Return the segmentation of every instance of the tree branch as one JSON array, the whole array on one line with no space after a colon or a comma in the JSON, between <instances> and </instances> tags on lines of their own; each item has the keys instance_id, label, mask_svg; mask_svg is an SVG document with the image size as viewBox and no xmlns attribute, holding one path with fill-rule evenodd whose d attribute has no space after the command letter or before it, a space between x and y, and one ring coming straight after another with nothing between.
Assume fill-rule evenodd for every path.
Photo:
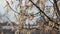
<instances>
[{"instance_id":1,"label":"tree branch","mask_svg":"<svg viewBox=\"0 0 60 34\"><path fill-rule=\"evenodd\" d=\"M33 3L34 7L35 5L37 9L38 8L40 12L42 12L49 20L53 22L53 20L48 17L38 6L30 0L28 0L32 3Z\"/></svg>"},{"instance_id":2,"label":"tree branch","mask_svg":"<svg viewBox=\"0 0 60 34\"><path fill-rule=\"evenodd\" d=\"M7 5L3 8L7 7L8 4L9 6L9 8L14 12L20 14L17 12L12 8L7 0L5 0L7 4Z\"/></svg>"},{"instance_id":3,"label":"tree branch","mask_svg":"<svg viewBox=\"0 0 60 34\"><path fill-rule=\"evenodd\" d=\"M58 7L57 2L56 0L53 0L56 8L57 10L58 15L60 16L60 12Z\"/></svg>"},{"instance_id":4,"label":"tree branch","mask_svg":"<svg viewBox=\"0 0 60 34\"><path fill-rule=\"evenodd\" d=\"M54 3L53 2L49 0L53 5Z\"/></svg>"}]
</instances>

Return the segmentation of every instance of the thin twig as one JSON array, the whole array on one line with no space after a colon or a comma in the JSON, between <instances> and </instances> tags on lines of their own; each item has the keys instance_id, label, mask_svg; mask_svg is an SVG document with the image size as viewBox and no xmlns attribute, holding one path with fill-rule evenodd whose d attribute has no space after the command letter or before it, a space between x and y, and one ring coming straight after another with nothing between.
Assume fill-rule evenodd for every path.
<instances>
[{"instance_id":1,"label":"thin twig","mask_svg":"<svg viewBox=\"0 0 60 34\"><path fill-rule=\"evenodd\" d=\"M8 5L9 5L10 9L14 12L20 14L14 10L10 5L8 1L6 0L7 4L5 7Z\"/></svg>"},{"instance_id":2,"label":"thin twig","mask_svg":"<svg viewBox=\"0 0 60 34\"><path fill-rule=\"evenodd\" d=\"M53 5L54 3L53 2L49 0Z\"/></svg>"}]
</instances>

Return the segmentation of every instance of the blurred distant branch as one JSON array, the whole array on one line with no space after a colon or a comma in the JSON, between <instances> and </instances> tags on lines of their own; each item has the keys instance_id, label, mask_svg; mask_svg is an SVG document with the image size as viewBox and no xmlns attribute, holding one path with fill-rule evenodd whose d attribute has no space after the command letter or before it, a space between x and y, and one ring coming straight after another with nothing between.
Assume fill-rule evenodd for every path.
<instances>
[{"instance_id":1,"label":"blurred distant branch","mask_svg":"<svg viewBox=\"0 0 60 34\"><path fill-rule=\"evenodd\" d=\"M28 0L33 3L33 5L37 7L41 13L42 12L50 21L54 21L48 17L40 8L41 7L38 7L32 0Z\"/></svg>"},{"instance_id":2,"label":"blurred distant branch","mask_svg":"<svg viewBox=\"0 0 60 34\"><path fill-rule=\"evenodd\" d=\"M56 8L57 10L58 15L60 16L60 12L58 7L57 2L56 0L53 0Z\"/></svg>"}]
</instances>

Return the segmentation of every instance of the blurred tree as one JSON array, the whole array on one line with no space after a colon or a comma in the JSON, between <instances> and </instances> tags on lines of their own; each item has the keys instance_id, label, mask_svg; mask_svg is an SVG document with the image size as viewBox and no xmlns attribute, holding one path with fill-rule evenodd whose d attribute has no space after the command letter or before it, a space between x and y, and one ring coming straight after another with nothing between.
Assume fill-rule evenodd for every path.
<instances>
[{"instance_id":1,"label":"blurred tree","mask_svg":"<svg viewBox=\"0 0 60 34\"><path fill-rule=\"evenodd\" d=\"M58 3L58 1L57 0L53 0L51 1L51 0L15 0L13 1L11 0L11 2L12 4L10 4L11 3L6 0L6 2L7 3L6 6L4 8L7 8L7 13L9 13L10 10L9 9L11 9L14 13L17 13L18 15L14 14L16 18L16 20L18 22L18 28L16 28L17 31L15 33L19 33L19 31L21 31L22 29L25 29L23 27L26 24L26 20L28 19L29 21L27 21L29 24L28 24L29 25L29 28L28 28L29 30L28 30L28 34L30 34L30 23L31 23L31 20L33 24L33 22L32 19L34 19L36 17L35 15L38 14L39 18L42 17L43 21L41 21L42 24L41 24L42 26L41 26L43 31L44 31L44 28L47 32L48 30L53 30L55 28L56 29L56 23L58 25L58 23L57 22L59 22L60 21L60 10L59 10L60 2ZM53 6L46 6L46 4L45 4L46 2L50 1L50 3L52 3ZM34 10L34 13L33 10L34 8L33 7L36 7L38 9L38 12L36 14L34 14L35 11L36 11L36 9ZM17 4L13 5L15 1L16 2L16 1L18 2ZM56 18L53 18L55 16L54 14L56 14L57 17L57 19ZM50 7L53 7L53 10L51 11ZM56 20L59 19L58 21L54 21L54 19L56 19ZM54 16L50 17L50 15L54 15ZM39 27L39 22L38 25L37 25L38 27L37 28ZM14 9L14 8L17 8L17 10ZM53 14L50 13L53 12ZM50 14L48 17L48 14ZM35 22L37 23L37 20ZM48 23L48 25L45 24ZM12 5L14 6L12 7ZM52 1L54 1L52 2ZM13 7L15 7L13 8ZM18 7L20 7L18 8ZM55 10L53 11L53 10ZM29 12L31 12L29 13ZM47 14L47 13L49 13ZM22 28L20 29L20 28ZM60 29L58 28L58 29ZM24 30L23 31L24 32ZM48 4L48 3L47 3ZM19 10L18 10L19 9ZM18 11L17 10L18 10ZM46 11L45 10L46 10ZM31 11L32 11L32 12ZM40 22L40 21L39 21ZM43 23L42 23L43 22Z\"/></svg>"}]
</instances>

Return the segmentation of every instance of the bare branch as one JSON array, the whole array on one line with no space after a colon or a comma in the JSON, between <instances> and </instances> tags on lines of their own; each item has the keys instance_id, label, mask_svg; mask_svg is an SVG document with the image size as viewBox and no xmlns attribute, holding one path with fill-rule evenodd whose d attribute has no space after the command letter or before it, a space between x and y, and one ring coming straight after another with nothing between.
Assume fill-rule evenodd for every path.
<instances>
[{"instance_id":1,"label":"bare branch","mask_svg":"<svg viewBox=\"0 0 60 34\"><path fill-rule=\"evenodd\" d=\"M60 16L60 12L58 7L57 2L56 0L53 0L56 8L57 10L58 15Z\"/></svg>"},{"instance_id":2,"label":"bare branch","mask_svg":"<svg viewBox=\"0 0 60 34\"><path fill-rule=\"evenodd\" d=\"M54 3L53 2L49 0L53 5Z\"/></svg>"},{"instance_id":3,"label":"bare branch","mask_svg":"<svg viewBox=\"0 0 60 34\"><path fill-rule=\"evenodd\" d=\"M37 7L41 13L42 12L50 21L54 21L50 19L39 7L34 3L30 0L29 1L33 3L33 5Z\"/></svg>"},{"instance_id":4,"label":"bare branch","mask_svg":"<svg viewBox=\"0 0 60 34\"><path fill-rule=\"evenodd\" d=\"M7 4L5 7L3 8L8 7L6 6L8 5L10 9L14 12L20 14L14 10L10 5L8 1L7 2L6 0Z\"/></svg>"}]
</instances>

